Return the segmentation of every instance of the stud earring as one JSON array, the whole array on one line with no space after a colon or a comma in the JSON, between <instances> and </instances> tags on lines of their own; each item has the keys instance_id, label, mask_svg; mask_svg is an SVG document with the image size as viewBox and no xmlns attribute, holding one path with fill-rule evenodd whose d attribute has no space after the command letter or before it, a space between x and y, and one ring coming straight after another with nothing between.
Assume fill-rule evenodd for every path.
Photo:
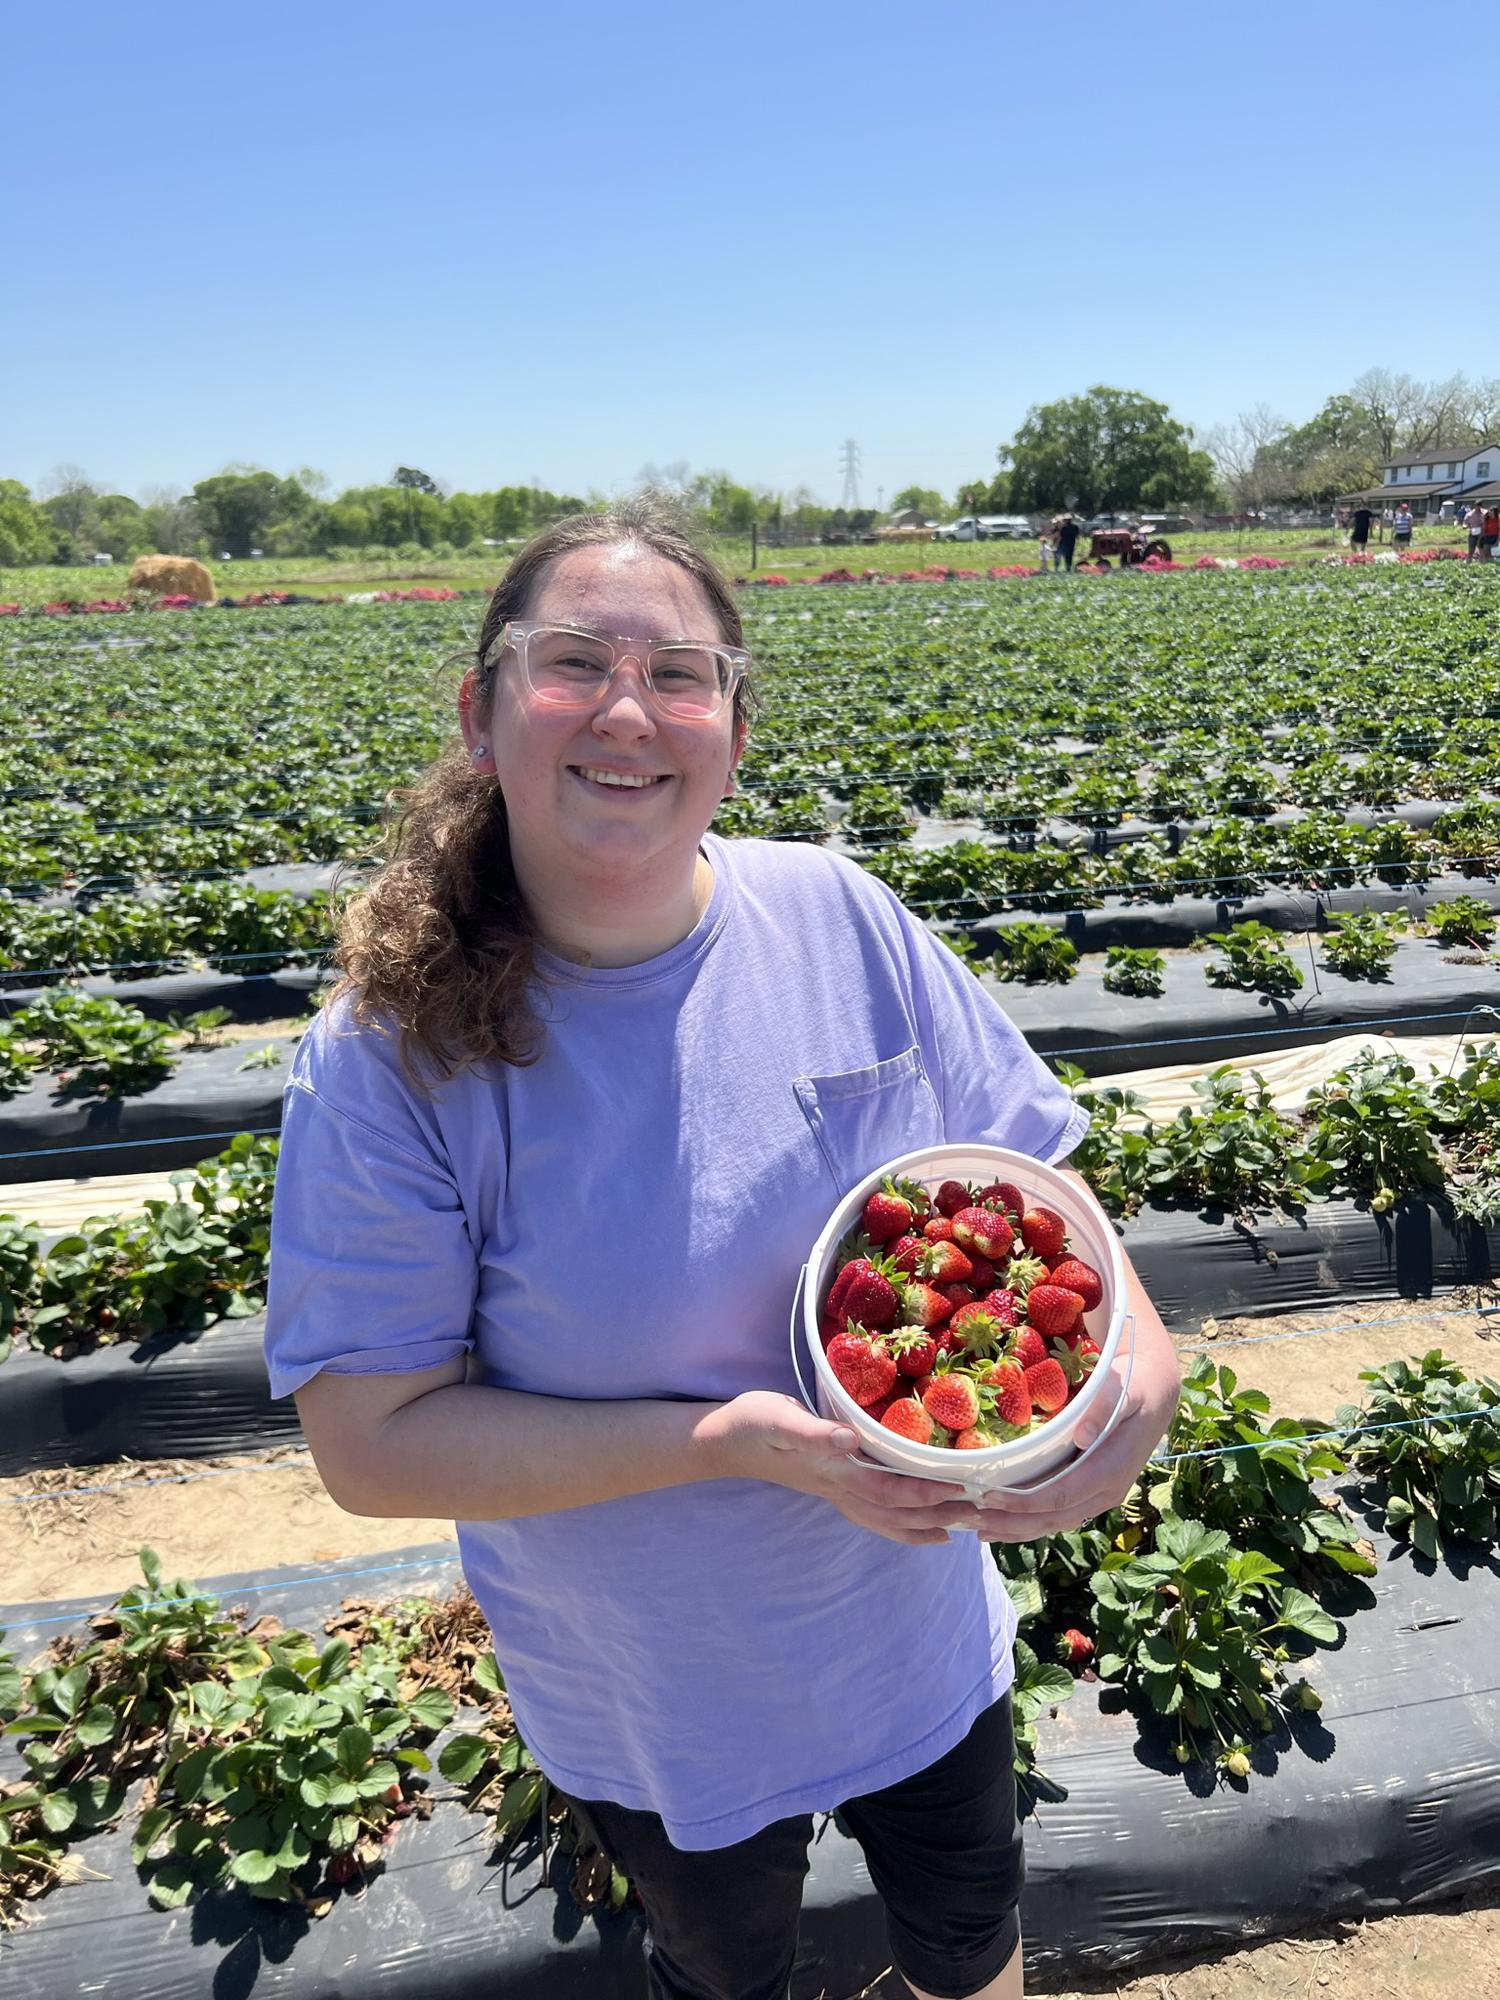
<instances>
[{"instance_id":1,"label":"stud earring","mask_svg":"<svg viewBox=\"0 0 1500 2000\"><path fill-rule=\"evenodd\" d=\"M487 752L487 745L481 743L474 747L471 753L474 759L482 758Z\"/></svg>"}]
</instances>

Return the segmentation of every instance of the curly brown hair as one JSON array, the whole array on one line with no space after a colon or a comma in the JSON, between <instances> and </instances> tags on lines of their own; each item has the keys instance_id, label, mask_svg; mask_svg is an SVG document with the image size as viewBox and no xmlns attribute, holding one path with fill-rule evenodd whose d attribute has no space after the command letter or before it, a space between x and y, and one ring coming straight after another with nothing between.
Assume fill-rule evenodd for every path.
<instances>
[{"instance_id":1,"label":"curly brown hair","mask_svg":"<svg viewBox=\"0 0 1500 2000\"><path fill-rule=\"evenodd\" d=\"M345 902L337 917L334 959L343 972L325 1004L349 992L357 1025L397 1035L400 1064L411 1086L424 1094L462 1068L496 1061L524 1067L540 1055L542 976L535 963L535 932L513 872L505 800L494 775L476 773L460 739L454 738L413 786L389 793L383 860L362 893ZM725 642L743 645L741 618L726 577L689 535L674 507L653 496L636 496L604 512L570 515L534 536L513 558L492 594L473 656L459 656L476 670L474 714L486 720L493 703L493 645L506 621L523 618L548 566L578 549L632 543L682 567L700 584L713 607ZM735 722L748 728L756 700L747 675L735 695Z\"/></svg>"}]
</instances>

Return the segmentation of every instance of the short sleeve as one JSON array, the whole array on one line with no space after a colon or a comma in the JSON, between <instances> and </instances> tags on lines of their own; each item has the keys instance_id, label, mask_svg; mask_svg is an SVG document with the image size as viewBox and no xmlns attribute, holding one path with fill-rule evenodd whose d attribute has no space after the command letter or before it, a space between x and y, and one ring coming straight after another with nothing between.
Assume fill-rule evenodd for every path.
<instances>
[{"instance_id":1,"label":"short sleeve","mask_svg":"<svg viewBox=\"0 0 1500 2000\"><path fill-rule=\"evenodd\" d=\"M362 1116L329 1100L316 1081L324 1021L320 1020L301 1044L286 1091L272 1215L265 1356L273 1400L288 1396L318 1373L402 1373L435 1366L467 1352L477 1284L477 1260L455 1182L418 1118L385 1113L382 1098L395 1088L387 1065L369 1060ZM351 1057L343 1056L340 1080L347 1092Z\"/></svg>"},{"instance_id":2,"label":"short sleeve","mask_svg":"<svg viewBox=\"0 0 1500 2000\"><path fill-rule=\"evenodd\" d=\"M1065 1160L1088 1130L1088 1115L1033 1050L977 976L884 886L880 885L902 929L911 969L921 1047L942 1106L945 1135L950 1143L978 1142L1001 1146L1053 1165Z\"/></svg>"}]
</instances>

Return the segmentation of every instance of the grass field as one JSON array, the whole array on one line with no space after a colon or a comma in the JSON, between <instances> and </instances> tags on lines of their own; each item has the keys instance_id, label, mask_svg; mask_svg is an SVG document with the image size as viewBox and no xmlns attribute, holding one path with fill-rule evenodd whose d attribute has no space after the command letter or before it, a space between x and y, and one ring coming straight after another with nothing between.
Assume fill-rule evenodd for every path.
<instances>
[{"instance_id":1,"label":"grass field","mask_svg":"<svg viewBox=\"0 0 1500 2000\"><path fill-rule=\"evenodd\" d=\"M506 550L484 550L480 554L412 563L304 556L209 565L222 596L281 590L317 596L424 585L467 589L491 586L506 565ZM1038 560L1036 541L825 546L761 550L752 569L749 538L736 538L717 543L712 551L731 577L779 574L797 582L838 567L895 571L935 563L978 569ZM1348 537L1325 529L1203 532L1170 537L1175 559L1191 562L1204 554L1236 557L1254 552L1301 562L1348 549ZM126 595L129 564L87 567L43 566L0 570L0 602L36 606L64 599L116 599ZM1465 537L1459 528L1418 523L1413 546L1464 547Z\"/></svg>"}]
</instances>

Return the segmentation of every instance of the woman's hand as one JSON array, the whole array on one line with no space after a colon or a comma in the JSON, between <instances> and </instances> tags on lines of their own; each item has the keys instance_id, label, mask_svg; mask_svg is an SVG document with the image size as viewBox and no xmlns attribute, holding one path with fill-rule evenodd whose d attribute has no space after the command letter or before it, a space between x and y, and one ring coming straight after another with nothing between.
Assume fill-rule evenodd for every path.
<instances>
[{"instance_id":1,"label":"woman's hand","mask_svg":"<svg viewBox=\"0 0 1500 2000\"><path fill-rule=\"evenodd\" d=\"M723 1468L718 1476L758 1478L828 1500L851 1522L894 1541L916 1545L946 1541L949 1527L977 1527L986 1517L958 1484L909 1477L851 1458L861 1442L852 1428L811 1414L795 1397L772 1391L749 1391L715 1407L700 1423L695 1436Z\"/></svg>"},{"instance_id":2,"label":"woman's hand","mask_svg":"<svg viewBox=\"0 0 1500 2000\"><path fill-rule=\"evenodd\" d=\"M983 1508L985 1524L979 1531L986 1540L1024 1543L1075 1530L1123 1503L1154 1449L1166 1436L1176 1411L1181 1387L1180 1367L1172 1339L1126 1258L1127 1311L1134 1315L1135 1356L1126 1406L1107 1439L1073 1470L1063 1474L1046 1492L1032 1496L998 1493ZM1094 1443L1117 1405L1120 1362L1111 1370L1118 1380L1080 1420L1077 1437L1080 1449Z\"/></svg>"}]
</instances>

